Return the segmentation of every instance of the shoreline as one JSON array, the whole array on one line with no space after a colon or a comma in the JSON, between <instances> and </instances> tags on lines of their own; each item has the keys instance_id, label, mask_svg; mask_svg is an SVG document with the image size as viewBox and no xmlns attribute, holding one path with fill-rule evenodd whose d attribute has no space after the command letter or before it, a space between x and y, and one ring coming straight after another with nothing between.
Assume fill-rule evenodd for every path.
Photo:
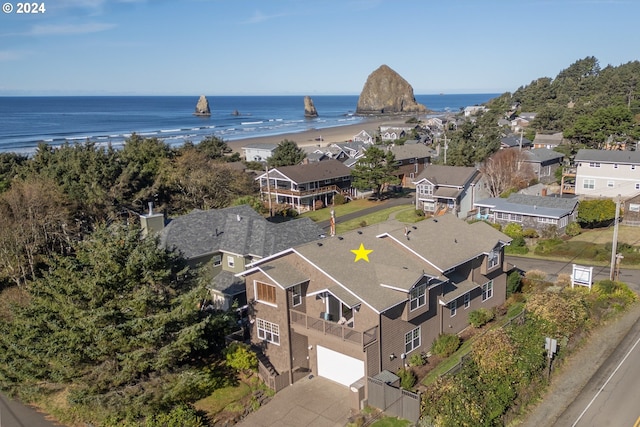
<instances>
[{"instance_id":1,"label":"shoreline","mask_svg":"<svg viewBox=\"0 0 640 427\"><path fill-rule=\"evenodd\" d=\"M410 117L377 117L375 118L366 118L360 123L316 129L310 129L302 131L265 136L253 137L228 141L224 141L233 151L244 155L242 148L254 144L272 144L277 145L285 139L295 142L300 148L317 146L320 147L325 147L333 143L343 143L352 140L360 131L364 130L373 137L377 134L380 126L384 125L401 126L406 124L406 120Z\"/></svg>"}]
</instances>

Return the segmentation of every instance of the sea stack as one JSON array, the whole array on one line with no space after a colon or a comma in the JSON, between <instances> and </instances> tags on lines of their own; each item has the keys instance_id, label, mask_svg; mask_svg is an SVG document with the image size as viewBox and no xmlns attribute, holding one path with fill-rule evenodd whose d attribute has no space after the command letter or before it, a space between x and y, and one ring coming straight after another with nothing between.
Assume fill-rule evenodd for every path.
<instances>
[{"instance_id":1,"label":"sea stack","mask_svg":"<svg viewBox=\"0 0 640 427\"><path fill-rule=\"evenodd\" d=\"M360 96L357 105L356 114L363 115L397 114L408 113L426 113L427 109L425 106L416 102L412 86L402 77L396 72L386 65L382 65L372 73L368 77Z\"/></svg>"},{"instance_id":2,"label":"sea stack","mask_svg":"<svg viewBox=\"0 0 640 427\"><path fill-rule=\"evenodd\" d=\"M307 118L313 118L318 117L318 113L314 105L313 101L310 96L305 96L304 99L304 116Z\"/></svg>"},{"instance_id":3,"label":"sea stack","mask_svg":"<svg viewBox=\"0 0 640 427\"><path fill-rule=\"evenodd\" d=\"M211 114L209 104L207 98L203 95L201 95L197 103L195 110L194 115L199 116L210 116Z\"/></svg>"}]
</instances>

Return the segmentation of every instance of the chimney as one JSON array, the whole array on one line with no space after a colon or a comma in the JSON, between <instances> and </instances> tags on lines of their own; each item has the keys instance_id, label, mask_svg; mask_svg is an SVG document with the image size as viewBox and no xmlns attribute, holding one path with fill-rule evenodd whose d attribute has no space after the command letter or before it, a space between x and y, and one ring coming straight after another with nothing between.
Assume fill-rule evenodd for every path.
<instances>
[{"instance_id":1,"label":"chimney","mask_svg":"<svg viewBox=\"0 0 640 427\"><path fill-rule=\"evenodd\" d=\"M153 213L153 202L148 202L148 213L146 214L140 215L141 226L142 230L142 237L146 237L147 235L160 232L164 227L164 215L161 213Z\"/></svg>"}]
</instances>

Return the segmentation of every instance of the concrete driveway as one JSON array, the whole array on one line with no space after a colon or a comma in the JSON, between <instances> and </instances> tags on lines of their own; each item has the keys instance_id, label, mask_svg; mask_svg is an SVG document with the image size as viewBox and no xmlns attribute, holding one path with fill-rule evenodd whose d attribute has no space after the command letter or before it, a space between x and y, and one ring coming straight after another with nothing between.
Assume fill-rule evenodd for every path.
<instances>
[{"instance_id":1,"label":"concrete driveway","mask_svg":"<svg viewBox=\"0 0 640 427\"><path fill-rule=\"evenodd\" d=\"M349 403L351 402L349 388L321 377L314 377L310 379L306 377L280 391L265 405L242 420L237 426L249 427L257 426L262 427L277 426L306 427L344 427L352 413Z\"/></svg>"}]
</instances>

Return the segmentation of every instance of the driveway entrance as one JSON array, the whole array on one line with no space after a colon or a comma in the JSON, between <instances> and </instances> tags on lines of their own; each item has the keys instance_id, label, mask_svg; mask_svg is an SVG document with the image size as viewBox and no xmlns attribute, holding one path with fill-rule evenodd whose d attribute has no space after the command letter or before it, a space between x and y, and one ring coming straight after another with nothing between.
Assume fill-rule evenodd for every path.
<instances>
[{"instance_id":1,"label":"driveway entrance","mask_svg":"<svg viewBox=\"0 0 640 427\"><path fill-rule=\"evenodd\" d=\"M351 399L349 388L327 379L314 376L312 379L304 378L285 388L275 395L267 404L250 414L237 425L244 427L274 427L279 426L302 427L344 427L352 413L350 406Z\"/></svg>"}]
</instances>

